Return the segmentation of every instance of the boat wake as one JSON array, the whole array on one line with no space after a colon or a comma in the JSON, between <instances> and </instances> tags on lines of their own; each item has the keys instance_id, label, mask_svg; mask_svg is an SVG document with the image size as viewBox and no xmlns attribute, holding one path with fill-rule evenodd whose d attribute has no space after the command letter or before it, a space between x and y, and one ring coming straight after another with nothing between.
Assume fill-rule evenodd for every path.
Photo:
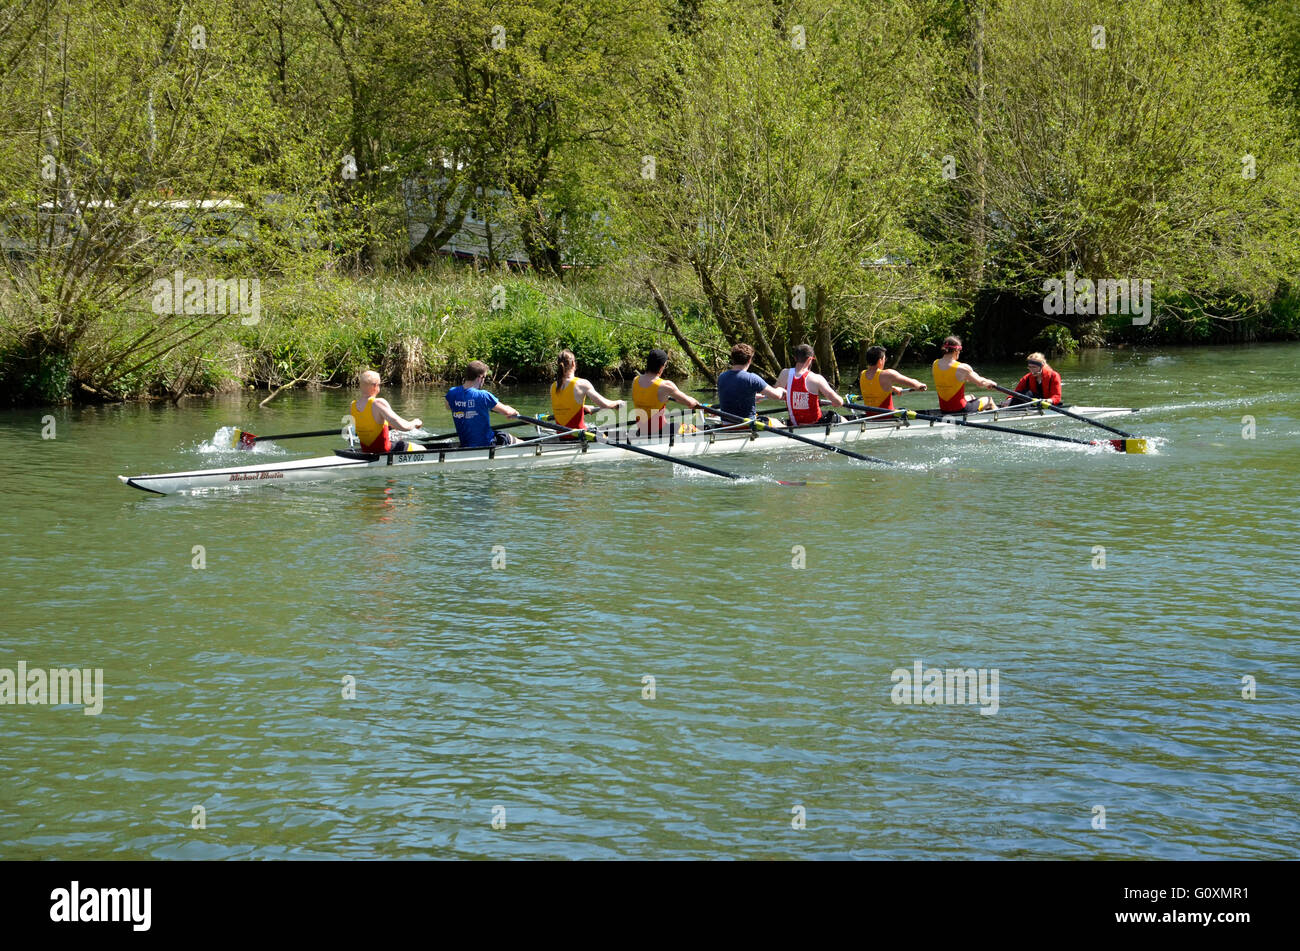
<instances>
[{"instance_id":1,"label":"boat wake","mask_svg":"<svg viewBox=\"0 0 1300 951\"><path fill-rule=\"evenodd\" d=\"M1143 409L1143 413L1147 415L1158 413L1202 409L1221 409L1235 407L1248 407L1271 403L1294 402L1288 394L1278 394L1273 396L1267 395L1181 403L1152 405Z\"/></svg>"}]
</instances>

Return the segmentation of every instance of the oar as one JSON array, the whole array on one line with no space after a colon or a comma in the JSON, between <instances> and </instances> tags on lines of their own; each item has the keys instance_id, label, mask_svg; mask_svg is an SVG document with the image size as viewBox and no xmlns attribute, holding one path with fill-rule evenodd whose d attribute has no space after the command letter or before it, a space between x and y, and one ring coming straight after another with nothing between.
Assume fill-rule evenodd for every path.
<instances>
[{"instance_id":1,"label":"oar","mask_svg":"<svg viewBox=\"0 0 1300 951\"><path fill-rule=\"evenodd\" d=\"M1049 400L1031 398L1024 400L1027 395L995 384L996 389L1013 397L1020 397L1024 402L1034 403L1065 416L1082 421L1127 439L1121 451L1132 453L1147 453L1148 447L1146 439L1110 426L1089 417L1066 410L1056 405Z\"/></svg>"},{"instance_id":2,"label":"oar","mask_svg":"<svg viewBox=\"0 0 1300 951\"><path fill-rule=\"evenodd\" d=\"M917 419L917 412L913 410L903 409L887 410L853 402L845 402L845 406L851 409L870 414L866 416L853 418L853 421L870 421L874 419L884 420L889 418L906 419Z\"/></svg>"},{"instance_id":3,"label":"oar","mask_svg":"<svg viewBox=\"0 0 1300 951\"><path fill-rule=\"evenodd\" d=\"M459 437L458 432L454 430L446 433L420 437L415 441L424 442L432 442ZM497 430L513 428L532 424L525 421L521 418L500 424L494 424L493 428ZM538 418L545 420L554 420L553 415L547 414ZM619 425L616 422L600 428L608 428Z\"/></svg>"},{"instance_id":4,"label":"oar","mask_svg":"<svg viewBox=\"0 0 1300 951\"><path fill-rule=\"evenodd\" d=\"M703 409L724 419L739 423L751 425L759 429L763 429L812 446L848 456L863 461L892 466L896 464L893 462L860 454L843 448L796 434L783 427L776 427L755 419L749 419L723 411L712 405L704 405Z\"/></svg>"},{"instance_id":5,"label":"oar","mask_svg":"<svg viewBox=\"0 0 1300 951\"><path fill-rule=\"evenodd\" d=\"M441 448L434 444L442 441L457 438L459 434L455 431L448 433L416 438L411 441L424 445L429 449ZM511 445L531 445L543 442L549 442L561 438L569 429L562 432L554 432L544 436L523 439L519 442ZM526 421L522 416L509 422L494 425L492 429L497 430L515 427L536 425L532 422ZM605 426L593 428L591 432L603 432L618 427L617 422ZM537 418L544 421L554 421L554 415L546 414Z\"/></svg>"},{"instance_id":6,"label":"oar","mask_svg":"<svg viewBox=\"0 0 1300 951\"><path fill-rule=\"evenodd\" d=\"M921 413L919 417L939 423L963 426L997 432L1050 440L1091 446L1108 445L1120 452L1126 452L1125 439L1099 440L1089 440L1021 429L1012 427L1004 427L970 421L953 416L946 417Z\"/></svg>"},{"instance_id":7,"label":"oar","mask_svg":"<svg viewBox=\"0 0 1300 951\"><path fill-rule=\"evenodd\" d=\"M605 435L594 430L580 429L572 429L538 418L521 415L517 418L528 423L564 434L576 434L589 441L597 441L659 460L693 468L718 476L736 480L741 477L733 473L718 469L699 463L659 453L626 443L611 440Z\"/></svg>"},{"instance_id":8,"label":"oar","mask_svg":"<svg viewBox=\"0 0 1300 951\"><path fill-rule=\"evenodd\" d=\"M904 387L900 389L900 393L913 392L919 392L926 391L921 387ZM854 395L851 391L846 393L844 398L847 406L849 401L853 400Z\"/></svg>"},{"instance_id":9,"label":"oar","mask_svg":"<svg viewBox=\"0 0 1300 951\"><path fill-rule=\"evenodd\" d=\"M422 437L414 440L420 442L433 442L458 437L458 432L454 430L450 432ZM493 429L503 429L512 428L529 424L520 419L495 425Z\"/></svg>"},{"instance_id":10,"label":"oar","mask_svg":"<svg viewBox=\"0 0 1300 951\"><path fill-rule=\"evenodd\" d=\"M232 448L245 449L251 449L255 443L265 441L278 441L290 439L329 436L337 436L340 432L339 427L334 429L274 435L258 436L238 429L234 430L231 444Z\"/></svg>"}]
</instances>

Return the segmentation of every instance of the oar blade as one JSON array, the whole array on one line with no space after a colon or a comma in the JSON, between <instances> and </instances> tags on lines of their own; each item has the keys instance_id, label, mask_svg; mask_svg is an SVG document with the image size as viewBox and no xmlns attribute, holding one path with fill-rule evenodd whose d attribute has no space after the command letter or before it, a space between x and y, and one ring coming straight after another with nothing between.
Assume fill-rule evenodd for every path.
<instances>
[{"instance_id":1,"label":"oar blade","mask_svg":"<svg viewBox=\"0 0 1300 951\"><path fill-rule=\"evenodd\" d=\"M240 450L250 450L254 448L256 438L254 434L237 429L232 433L232 448Z\"/></svg>"}]
</instances>

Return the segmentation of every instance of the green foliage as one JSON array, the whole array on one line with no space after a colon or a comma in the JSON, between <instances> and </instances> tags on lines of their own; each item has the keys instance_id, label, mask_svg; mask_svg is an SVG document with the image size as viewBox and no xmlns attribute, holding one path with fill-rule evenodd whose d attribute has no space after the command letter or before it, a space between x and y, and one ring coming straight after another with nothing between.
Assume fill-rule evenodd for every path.
<instances>
[{"instance_id":1,"label":"green foliage","mask_svg":"<svg viewBox=\"0 0 1300 951\"><path fill-rule=\"evenodd\" d=\"M874 7L818 0L793 10L751 0L723 0L702 6L689 32L670 39L640 92L644 100L623 121L629 147L621 165L621 182L631 219L627 239L638 262L645 259L707 306L710 319L723 337L754 342L760 367L783 361L796 343L815 341L825 362L834 362L826 341L847 341L887 331L882 303L931 291L930 256L916 241L909 221L939 178L924 156L944 135L925 93L934 80L939 45L923 27L924 4L906 2Z\"/></svg>"},{"instance_id":2,"label":"green foliage","mask_svg":"<svg viewBox=\"0 0 1300 951\"><path fill-rule=\"evenodd\" d=\"M952 184L963 200L942 207L943 230L954 236L966 233L982 268L983 286L1031 296L1045 277L1062 278L1068 269L1088 278L1150 279L1164 295L1241 292L1262 300L1277 282L1300 268L1300 219L1297 215L1297 158L1276 99L1276 58L1255 32L1257 26L1239 2L1182 5L1175 17L1161 0L1006 0L981 6L987 15L971 22L967 42L953 50L953 69L936 92L952 117L957 175ZM982 79L972 86L966 76L971 42L982 50Z\"/></svg>"},{"instance_id":3,"label":"green foliage","mask_svg":"<svg viewBox=\"0 0 1300 951\"><path fill-rule=\"evenodd\" d=\"M61 402L69 398L72 381L70 357L65 353L45 351L13 342L0 348L0 404L13 405L48 404Z\"/></svg>"},{"instance_id":4,"label":"green foliage","mask_svg":"<svg viewBox=\"0 0 1300 951\"><path fill-rule=\"evenodd\" d=\"M1282 281L1271 303L1269 318L1269 332L1274 339L1300 339L1300 287L1294 286Z\"/></svg>"},{"instance_id":5,"label":"green foliage","mask_svg":"<svg viewBox=\"0 0 1300 951\"><path fill-rule=\"evenodd\" d=\"M556 349L572 348L586 377L631 374L650 345L667 345L676 374L690 369L645 286L651 276L707 366L736 339L758 344L761 364L785 361L793 344L813 341L827 373L871 343L927 352L960 322L989 321L983 343L1007 351L1029 345L1042 323L1027 305L1047 276L1153 280L1158 319L1143 328L1120 316L1044 331L1044 348L1113 340L1154 343L1294 338L1300 334L1300 9L1293 0L1241 0L1180 5L1174 17L1163 0L898 0L887 4L770 0L193 0L182 17L154 0L17 3L0 18L0 378L9 399L117 398L226 387L337 384L372 366L394 383L448 379L475 358L516 379L549 377ZM187 277L260 280L263 320L158 307L152 283L179 270ZM490 257L522 248L536 265L529 276L430 265L472 205L501 221ZM416 180L438 195L408 205L404 188ZM420 222L433 237L412 249L408 227Z\"/></svg>"},{"instance_id":6,"label":"green foliage","mask_svg":"<svg viewBox=\"0 0 1300 951\"><path fill-rule=\"evenodd\" d=\"M1049 356L1072 355L1078 350L1079 344L1068 327L1058 323L1052 323L1043 328L1033 342Z\"/></svg>"}]
</instances>

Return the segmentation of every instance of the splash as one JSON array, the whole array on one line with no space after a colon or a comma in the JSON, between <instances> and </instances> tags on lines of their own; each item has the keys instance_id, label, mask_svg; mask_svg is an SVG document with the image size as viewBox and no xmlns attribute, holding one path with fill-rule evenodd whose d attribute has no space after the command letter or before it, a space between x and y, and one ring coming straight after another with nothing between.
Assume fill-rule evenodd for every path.
<instances>
[{"instance_id":1,"label":"splash","mask_svg":"<svg viewBox=\"0 0 1300 951\"><path fill-rule=\"evenodd\" d=\"M232 426L223 426L216 431L210 440L200 443L193 450L203 455L218 454L227 454L244 456L271 455L283 455L285 450L271 442L255 443L251 449L241 450L237 448L239 428Z\"/></svg>"}]
</instances>

